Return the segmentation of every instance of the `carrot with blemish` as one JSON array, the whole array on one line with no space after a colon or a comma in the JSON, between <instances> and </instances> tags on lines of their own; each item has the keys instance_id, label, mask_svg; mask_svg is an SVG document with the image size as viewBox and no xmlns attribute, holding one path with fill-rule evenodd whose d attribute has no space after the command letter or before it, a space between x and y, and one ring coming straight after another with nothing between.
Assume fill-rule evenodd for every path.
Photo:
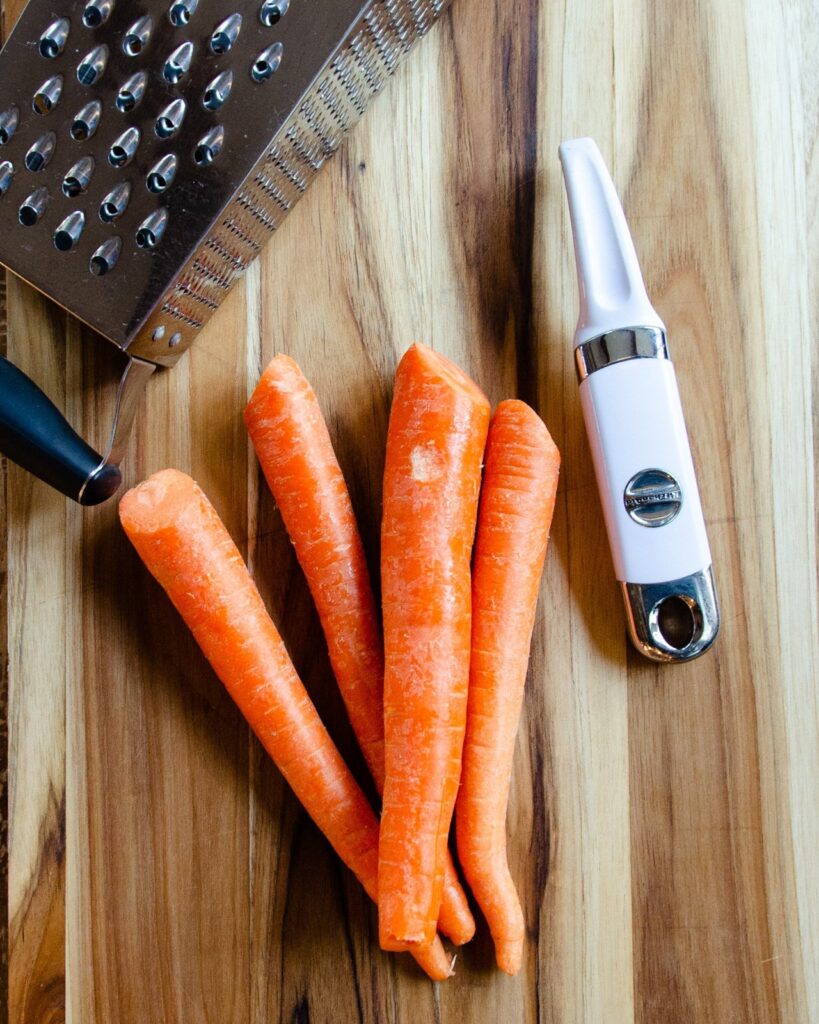
<instances>
[{"instance_id":1,"label":"carrot with blemish","mask_svg":"<svg viewBox=\"0 0 819 1024\"><path fill-rule=\"evenodd\" d=\"M380 795L384 786L383 645L365 554L350 497L315 393L296 362L286 355L278 355L268 364L246 408L244 418L250 437L313 597L327 643L330 661L353 728ZM437 926L458 945L470 940L476 927L453 864L447 852L446 889Z\"/></svg>"},{"instance_id":2,"label":"carrot with blemish","mask_svg":"<svg viewBox=\"0 0 819 1024\"><path fill-rule=\"evenodd\" d=\"M441 904L448 833L457 792L466 714L471 619L470 562L480 485L480 470L489 418L489 404L480 389L454 364L423 346L415 345L404 355L397 369L388 433L384 480L381 564L385 654L384 703L385 731L385 776L379 852L379 932L382 949L429 942L434 934Z\"/></svg>"},{"instance_id":3,"label":"carrot with blemish","mask_svg":"<svg viewBox=\"0 0 819 1024\"><path fill-rule=\"evenodd\" d=\"M121 523L145 565L163 587L236 704L310 815L374 901L378 894L378 820L325 729L295 669L236 546L206 496L190 477L175 470L164 470L124 495L119 508ZM450 963L437 935L425 948L413 951L422 967L438 981L450 974Z\"/></svg>"},{"instance_id":4,"label":"carrot with blemish","mask_svg":"<svg viewBox=\"0 0 819 1024\"><path fill-rule=\"evenodd\" d=\"M498 966L511 975L521 967L525 925L520 902L508 868L506 848L506 815L515 741L520 716L538 593L555 502L560 455L540 417L523 402L512 400L500 403L490 424L474 556L472 642L466 735L456 815L457 850L467 881L487 921L495 944Z\"/></svg>"}]
</instances>

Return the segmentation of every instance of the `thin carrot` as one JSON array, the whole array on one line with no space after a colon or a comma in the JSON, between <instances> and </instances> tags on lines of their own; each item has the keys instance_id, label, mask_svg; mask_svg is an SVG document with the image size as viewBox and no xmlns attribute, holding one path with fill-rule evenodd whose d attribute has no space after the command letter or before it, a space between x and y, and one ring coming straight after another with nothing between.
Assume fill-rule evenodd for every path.
<instances>
[{"instance_id":1,"label":"thin carrot","mask_svg":"<svg viewBox=\"0 0 819 1024\"><path fill-rule=\"evenodd\" d=\"M506 814L515 740L521 708L538 592L554 508L560 461L559 453L541 419L525 403L513 400L500 403L490 425L474 557L472 646L466 736L463 753L462 777L456 812L456 831L459 856L469 885L486 918L495 943L498 966L509 974L516 974L522 963L524 921L520 902L508 868L506 849Z\"/></svg>"},{"instance_id":2,"label":"thin carrot","mask_svg":"<svg viewBox=\"0 0 819 1024\"><path fill-rule=\"evenodd\" d=\"M120 504L120 518L126 532L146 566L164 588L247 721L304 806L346 865L354 872L372 899L377 901L378 822L367 801L330 738L304 688L236 546L206 496L191 478L175 470L164 470L126 494ZM436 981L449 976L449 961L437 937L416 958Z\"/></svg>"},{"instance_id":3,"label":"thin carrot","mask_svg":"<svg viewBox=\"0 0 819 1024\"><path fill-rule=\"evenodd\" d=\"M483 393L458 367L423 346L415 345L404 355L398 367L388 434L384 481L381 566L385 648L384 712L386 769L379 854L379 933L382 949L429 941L434 933L441 903L448 833L457 790L465 723L470 643L470 558L476 520L481 462L489 419L489 405Z\"/></svg>"},{"instance_id":4,"label":"thin carrot","mask_svg":"<svg viewBox=\"0 0 819 1024\"><path fill-rule=\"evenodd\" d=\"M244 418L259 461L277 505L314 600L327 643L331 664L351 723L380 795L384 786L383 645L365 554L350 497L315 393L296 362L287 355L278 355L268 364L246 408ZM446 883L438 925L458 946L474 936L475 921L447 850Z\"/></svg>"}]
</instances>

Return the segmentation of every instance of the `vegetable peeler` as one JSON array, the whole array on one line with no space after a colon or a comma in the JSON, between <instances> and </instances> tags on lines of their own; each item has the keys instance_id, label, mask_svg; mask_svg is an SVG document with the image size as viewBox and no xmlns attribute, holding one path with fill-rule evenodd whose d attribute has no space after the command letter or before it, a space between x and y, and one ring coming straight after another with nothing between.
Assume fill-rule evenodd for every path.
<instances>
[{"instance_id":1,"label":"vegetable peeler","mask_svg":"<svg viewBox=\"0 0 819 1024\"><path fill-rule=\"evenodd\" d=\"M573 342L581 400L616 576L623 595L630 637L638 652L658 662L686 662L704 653L716 639L720 619L709 544L673 365L670 359L665 326L648 298L633 243L617 193L596 143L589 138L564 142L559 149L572 223L581 309Z\"/></svg>"},{"instance_id":2,"label":"vegetable peeler","mask_svg":"<svg viewBox=\"0 0 819 1024\"><path fill-rule=\"evenodd\" d=\"M87 506L105 500L120 486L120 461L142 386L157 366L173 366L193 340L404 57L447 8L447 0L203 0L30 0L0 55L0 262L108 339L127 355L109 447L101 455L79 437L35 384L0 357L0 450L59 490Z\"/></svg>"}]
</instances>

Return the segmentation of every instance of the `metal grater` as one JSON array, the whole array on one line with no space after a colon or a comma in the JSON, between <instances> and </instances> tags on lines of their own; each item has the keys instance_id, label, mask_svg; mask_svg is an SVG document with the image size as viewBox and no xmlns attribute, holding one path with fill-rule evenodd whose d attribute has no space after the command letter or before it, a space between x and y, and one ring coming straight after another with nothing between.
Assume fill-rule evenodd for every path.
<instances>
[{"instance_id":1,"label":"metal grater","mask_svg":"<svg viewBox=\"0 0 819 1024\"><path fill-rule=\"evenodd\" d=\"M129 357L111 449L94 468L99 478L111 477L107 487L62 481L25 457L29 439L9 438L8 417L0 414L0 448L66 493L92 504L97 491L117 489L114 470L134 408L134 393L156 365L174 365L231 289L415 42L425 34L450 0L238 0L228 5L217 0L99 0L60 4L53 0L30 0L0 56L0 262L120 347Z\"/></svg>"}]
</instances>

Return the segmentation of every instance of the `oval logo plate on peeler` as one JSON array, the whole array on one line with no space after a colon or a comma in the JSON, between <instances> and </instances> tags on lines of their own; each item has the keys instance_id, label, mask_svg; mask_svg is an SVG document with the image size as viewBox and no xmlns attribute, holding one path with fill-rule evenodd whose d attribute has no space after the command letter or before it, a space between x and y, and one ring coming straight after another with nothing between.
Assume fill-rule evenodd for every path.
<instances>
[{"instance_id":1,"label":"oval logo plate on peeler","mask_svg":"<svg viewBox=\"0 0 819 1024\"><path fill-rule=\"evenodd\" d=\"M643 470L634 475L626 486L623 497L625 508L632 520L644 527L659 527L670 523L678 514L682 506L682 491L676 480L668 473L659 469L653 468Z\"/></svg>"}]
</instances>

